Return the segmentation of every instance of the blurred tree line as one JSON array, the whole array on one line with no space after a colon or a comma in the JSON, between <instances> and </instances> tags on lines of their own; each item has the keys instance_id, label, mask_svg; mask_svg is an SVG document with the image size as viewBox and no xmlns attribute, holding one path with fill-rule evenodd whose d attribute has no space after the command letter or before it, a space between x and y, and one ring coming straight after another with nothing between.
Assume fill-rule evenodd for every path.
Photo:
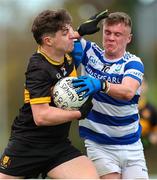
<instances>
[{"instance_id":1,"label":"blurred tree line","mask_svg":"<svg viewBox=\"0 0 157 180\"><path fill-rule=\"evenodd\" d=\"M22 9L19 5L16 0L7 1L7 4L5 0L0 0L0 10L6 8L6 5L10 9L11 19L10 21L6 21L1 27L1 20L0 23L0 36L4 38L0 45L3 55L3 57L0 53L1 60L0 67L1 69L0 74L4 82L5 80L7 98L6 99L6 107L8 110L7 115L7 119L0 119L0 124L2 121L6 121L8 128L6 131L10 132L10 127L13 120L18 112L19 107L23 105L23 90L25 77L24 75L29 58L33 52L37 50L37 46L32 36L31 31L31 26L34 19L37 14L42 11L46 9L50 9L63 8L67 9L73 17L73 26L76 30L78 26L92 15L107 8L110 12L119 11L123 11L127 13L132 17L133 23L133 41L129 46L128 50L142 58L143 62L149 61L151 64L151 59L145 59L145 57L139 52L137 40L137 30L136 15L135 10L137 6L140 6L140 2L137 0L117 0L77 0L77 2L72 0L62 0L62 4L58 8L57 1L52 2L48 1L48 3L45 2L44 8L41 7L38 11L26 8L25 5L31 1L31 0L26 1L22 0L20 1L24 3ZM70 135L73 141L76 146L84 151L83 142L79 139L78 130L78 125L76 121L72 126ZM157 104L155 93L156 89L157 89L155 76L151 77L150 90L152 93L148 94L150 99L156 106ZM102 39L101 32L94 35L86 36L86 38L96 42L101 46ZM155 59L157 59L157 41L155 45L148 48L153 48ZM5 74L3 74L3 65L5 65L6 70ZM157 63L155 60L153 66L156 67ZM149 72L147 72L147 78L149 81ZM0 14L1 18L6 18ZM7 139L5 138L1 137L1 139ZM2 92L0 96L3 96ZM145 69L147 70L147 66Z\"/></svg>"}]
</instances>

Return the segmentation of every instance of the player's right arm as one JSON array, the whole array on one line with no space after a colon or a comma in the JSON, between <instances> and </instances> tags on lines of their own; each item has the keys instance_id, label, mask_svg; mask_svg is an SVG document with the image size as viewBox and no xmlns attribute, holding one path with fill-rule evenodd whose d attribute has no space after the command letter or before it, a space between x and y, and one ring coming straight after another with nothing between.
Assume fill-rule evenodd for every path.
<instances>
[{"instance_id":1,"label":"player's right arm","mask_svg":"<svg viewBox=\"0 0 157 180\"><path fill-rule=\"evenodd\" d=\"M85 104L84 107L86 104L86 107L77 111L71 111L60 109L50 105L52 99L51 96L51 87L55 84L54 79L56 78L55 75L50 74L50 70L52 71L52 69L48 70L49 66L46 66L41 59L38 54L35 54L30 60L30 62L27 69L26 76L26 90L25 99L26 99L25 103L29 103L31 107L34 120L35 124L38 126L46 126L57 125L81 118L82 117L86 116L87 114L90 110L90 102ZM83 111L87 110L86 113Z\"/></svg>"},{"instance_id":2,"label":"player's right arm","mask_svg":"<svg viewBox=\"0 0 157 180\"><path fill-rule=\"evenodd\" d=\"M91 96L80 108L79 110L65 110L55 107L51 106L50 107L48 103L42 104L35 104L31 105L33 116L35 123L38 126L49 126L62 124L74 120L79 119L77 120L83 119L87 116L91 109L93 105L91 100L92 100Z\"/></svg>"},{"instance_id":3,"label":"player's right arm","mask_svg":"<svg viewBox=\"0 0 157 180\"><path fill-rule=\"evenodd\" d=\"M108 17L108 10L104 10L104 11L98 13L91 17L86 21L81 24L78 28L76 32L75 30L74 37L75 39L79 39L74 42L74 48L72 52L72 55L75 60L75 64L77 68L82 61L84 53L85 41L86 40L81 40L81 43L80 41L81 37L85 35L88 35L93 34L99 31L101 29L98 26L99 22L103 19L107 17Z\"/></svg>"},{"instance_id":4,"label":"player's right arm","mask_svg":"<svg viewBox=\"0 0 157 180\"><path fill-rule=\"evenodd\" d=\"M46 104L35 104L31 105L33 116L35 123L38 126L48 126L57 125L72 121L73 120L79 119L81 116L81 112L79 111L73 111L65 110L51 106L50 107L48 103L44 103Z\"/></svg>"},{"instance_id":5,"label":"player's right arm","mask_svg":"<svg viewBox=\"0 0 157 180\"><path fill-rule=\"evenodd\" d=\"M108 10L104 10L104 11L98 13L91 17L86 21L79 26L77 32L78 30L79 35L81 36L93 34L99 31L101 29L98 27L98 23L103 19L108 17Z\"/></svg>"},{"instance_id":6,"label":"player's right arm","mask_svg":"<svg viewBox=\"0 0 157 180\"><path fill-rule=\"evenodd\" d=\"M75 61L74 60L75 64L75 67L78 68L78 67L82 62L83 57L84 55L84 51L81 43L80 40L75 40L74 43L74 48L71 54L73 58Z\"/></svg>"}]
</instances>

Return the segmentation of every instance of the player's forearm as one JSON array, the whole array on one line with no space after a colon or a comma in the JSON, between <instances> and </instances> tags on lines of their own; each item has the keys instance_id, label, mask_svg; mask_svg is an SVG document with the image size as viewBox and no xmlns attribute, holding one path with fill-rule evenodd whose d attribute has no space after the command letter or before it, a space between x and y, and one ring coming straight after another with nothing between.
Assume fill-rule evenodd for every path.
<instances>
[{"instance_id":1,"label":"player's forearm","mask_svg":"<svg viewBox=\"0 0 157 180\"><path fill-rule=\"evenodd\" d=\"M110 83L110 87L108 93L111 97L123 100L127 100L128 101L132 99L135 95L140 85L139 81L136 80L130 77L125 77L122 81L122 83L120 84L116 84Z\"/></svg>"},{"instance_id":2,"label":"player's forearm","mask_svg":"<svg viewBox=\"0 0 157 180\"><path fill-rule=\"evenodd\" d=\"M72 121L73 120L75 120L81 117L81 115L79 111L74 111L64 110L57 108L54 109L54 107L50 107L50 108L47 112L45 111L42 115L41 117L44 119L41 121L41 125L46 125L44 126L51 125L57 125Z\"/></svg>"},{"instance_id":3,"label":"player's forearm","mask_svg":"<svg viewBox=\"0 0 157 180\"><path fill-rule=\"evenodd\" d=\"M81 117L81 113L78 111L72 111L64 110L62 109L49 106L50 107L45 107L45 110L44 107L39 111L37 109L33 108L33 114L34 120L37 126L50 126L57 125L72 121L73 120L79 119Z\"/></svg>"},{"instance_id":4,"label":"player's forearm","mask_svg":"<svg viewBox=\"0 0 157 180\"><path fill-rule=\"evenodd\" d=\"M130 100L134 97L135 93L135 91L130 87L126 86L122 84L114 84L110 83L110 90L108 91L108 95L109 95L114 98L124 100Z\"/></svg>"}]
</instances>

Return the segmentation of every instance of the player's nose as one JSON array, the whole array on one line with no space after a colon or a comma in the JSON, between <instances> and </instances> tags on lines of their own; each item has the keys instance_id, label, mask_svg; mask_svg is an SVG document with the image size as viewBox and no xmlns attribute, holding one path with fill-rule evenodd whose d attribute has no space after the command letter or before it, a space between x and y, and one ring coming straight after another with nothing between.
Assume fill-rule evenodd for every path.
<instances>
[{"instance_id":1,"label":"player's nose","mask_svg":"<svg viewBox=\"0 0 157 180\"><path fill-rule=\"evenodd\" d=\"M69 33L69 39L75 39L75 32L71 26Z\"/></svg>"}]
</instances>

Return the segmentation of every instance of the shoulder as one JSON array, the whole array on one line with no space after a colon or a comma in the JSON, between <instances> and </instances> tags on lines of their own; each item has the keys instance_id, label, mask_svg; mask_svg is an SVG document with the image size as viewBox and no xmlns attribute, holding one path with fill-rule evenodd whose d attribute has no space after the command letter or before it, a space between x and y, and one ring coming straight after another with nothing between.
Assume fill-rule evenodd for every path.
<instances>
[{"instance_id":1,"label":"shoulder","mask_svg":"<svg viewBox=\"0 0 157 180\"><path fill-rule=\"evenodd\" d=\"M134 54L130 53L131 52L126 52L123 57L124 61L128 62L126 63L133 61L138 62L142 64L143 64L142 60L140 59L142 58L140 58Z\"/></svg>"},{"instance_id":2,"label":"shoulder","mask_svg":"<svg viewBox=\"0 0 157 180\"><path fill-rule=\"evenodd\" d=\"M25 74L25 75L28 81L28 79L40 79L44 78L45 79L49 79L50 74L51 70L53 72L51 67L47 61L46 61L44 56L43 56L39 53L35 53L30 57L29 61Z\"/></svg>"},{"instance_id":3,"label":"shoulder","mask_svg":"<svg viewBox=\"0 0 157 180\"><path fill-rule=\"evenodd\" d=\"M38 65L43 63L44 61L44 56L43 56L39 53L35 53L30 57L29 62L29 64L32 65Z\"/></svg>"},{"instance_id":4,"label":"shoulder","mask_svg":"<svg viewBox=\"0 0 157 180\"><path fill-rule=\"evenodd\" d=\"M42 54L38 53L35 53L30 57L28 65L27 70L32 70L41 69L45 69L47 63L46 62L48 61L46 61L44 56Z\"/></svg>"},{"instance_id":5,"label":"shoulder","mask_svg":"<svg viewBox=\"0 0 157 180\"><path fill-rule=\"evenodd\" d=\"M102 52L102 49L94 42L89 41L84 39L85 38L81 38L81 40L80 41L83 48L83 49L87 50L91 49L95 50L99 52Z\"/></svg>"}]
</instances>

